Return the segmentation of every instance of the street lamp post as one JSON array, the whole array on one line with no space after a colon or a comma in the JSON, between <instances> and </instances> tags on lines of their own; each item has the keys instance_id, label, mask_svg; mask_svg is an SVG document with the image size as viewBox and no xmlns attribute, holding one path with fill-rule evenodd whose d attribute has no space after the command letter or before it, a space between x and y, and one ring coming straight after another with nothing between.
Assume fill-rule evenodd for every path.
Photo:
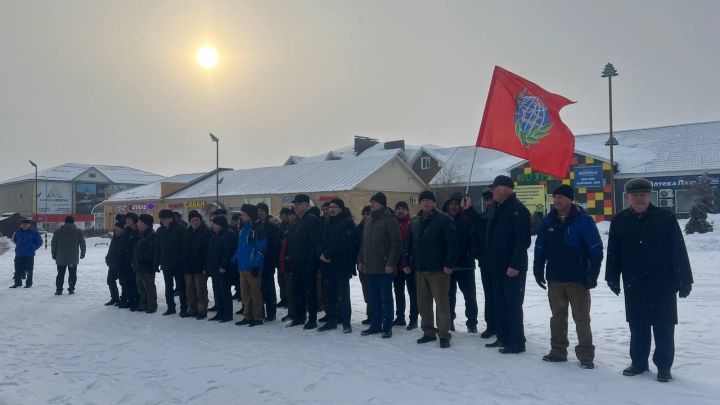
<instances>
[{"instance_id":1,"label":"street lamp post","mask_svg":"<svg viewBox=\"0 0 720 405\"><path fill-rule=\"evenodd\" d=\"M34 196L32 213L33 217L33 221L38 221L36 220L38 208L37 202L38 200L38 167L36 163L31 160L29 160L29 162L34 169L35 173L34 178L34 190L33 192Z\"/></svg>"},{"instance_id":2,"label":"street lamp post","mask_svg":"<svg viewBox=\"0 0 720 405\"><path fill-rule=\"evenodd\" d=\"M611 198L612 202L611 207L611 216L614 216L615 208L615 191L614 174L615 170L614 161L614 146L619 144L613 133L612 95L612 77L618 76L617 70L615 68L611 63L606 64L601 76L602 78L608 77L609 95L609 138L604 145L609 146L610 150L611 176Z\"/></svg>"},{"instance_id":3,"label":"street lamp post","mask_svg":"<svg viewBox=\"0 0 720 405\"><path fill-rule=\"evenodd\" d=\"M216 208L219 208L219 183L220 185L219 176L219 138L214 135L210 132L210 137L213 142L216 143L216 199L215 204L216 202Z\"/></svg>"}]
</instances>

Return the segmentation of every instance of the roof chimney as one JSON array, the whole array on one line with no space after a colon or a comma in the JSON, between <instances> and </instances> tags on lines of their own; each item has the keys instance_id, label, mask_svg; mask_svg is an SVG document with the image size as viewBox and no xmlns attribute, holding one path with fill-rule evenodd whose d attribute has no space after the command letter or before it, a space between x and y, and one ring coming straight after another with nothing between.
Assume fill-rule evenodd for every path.
<instances>
[{"instance_id":1,"label":"roof chimney","mask_svg":"<svg viewBox=\"0 0 720 405\"><path fill-rule=\"evenodd\" d=\"M371 147L379 143L378 139L371 138L358 136L356 135L354 139L354 151L356 156L360 154Z\"/></svg>"},{"instance_id":2,"label":"roof chimney","mask_svg":"<svg viewBox=\"0 0 720 405\"><path fill-rule=\"evenodd\" d=\"M386 150L397 149L405 150L405 140L397 140L395 141L385 142L384 147Z\"/></svg>"}]
</instances>

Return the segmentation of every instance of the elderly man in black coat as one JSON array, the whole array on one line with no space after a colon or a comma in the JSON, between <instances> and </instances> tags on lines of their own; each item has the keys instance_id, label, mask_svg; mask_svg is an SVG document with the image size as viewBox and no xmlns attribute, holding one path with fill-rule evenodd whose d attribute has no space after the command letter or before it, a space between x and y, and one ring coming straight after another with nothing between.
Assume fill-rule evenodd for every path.
<instances>
[{"instance_id":1,"label":"elderly man in black coat","mask_svg":"<svg viewBox=\"0 0 720 405\"><path fill-rule=\"evenodd\" d=\"M676 294L685 299L691 292L693 280L690 265L682 233L675 217L671 212L654 206L649 202L653 184L645 179L634 179L625 184L625 191L630 207L619 213L611 222L607 253L606 278L609 288L618 296L620 292L620 277L622 276L625 294L626 319L629 324L631 334L630 347L631 365L622 372L627 376L638 375L648 370L648 360L651 344L651 327L655 340L655 349L653 360L658 369L657 380L663 382L672 381L671 368L674 357L674 328L678 321Z\"/></svg>"}]
</instances>

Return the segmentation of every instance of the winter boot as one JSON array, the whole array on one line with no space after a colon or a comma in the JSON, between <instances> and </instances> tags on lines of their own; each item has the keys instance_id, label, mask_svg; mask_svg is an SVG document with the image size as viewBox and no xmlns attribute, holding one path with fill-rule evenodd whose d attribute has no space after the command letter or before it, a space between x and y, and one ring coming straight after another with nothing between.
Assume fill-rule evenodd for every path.
<instances>
[{"instance_id":1,"label":"winter boot","mask_svg":"<svg viewBox=\"0 0 720 405\"><path fill-rule=\"evenodd\" d=\"M237 325L240 326L248 325L253 321L249 319L244 319L242 320L234 323Z\"/></svg>"},{"instance_id":2,"label":"winter boot","mask_svg":"<svg viewBox=\"0 0 720 405\"><path fill-rule=\"evenodd\" d=\"M409 324L407 325L406 330L410 331L418 328L417 320L410 320Z\"/></svg>"},{"instance_id":3,"label":"winter boot","mask_svg":"<svg viewBox=\"0 0 720 405\"><path fill-rule=\"evenodd\" d=\"M496 334L493 330L487 329L481 333L480 337L484 339L490 338Z\"/></svg>"},{"instance_id":4,"label":"winter boot","mask_svg":"<svg viewBox=\"0 0 720 405\"><path fill-rule=\"evenodd\" d=\"M347 324L343 326L343 333L346 334L352 333L352 329L351 325Z\"/></svg>"},{"instance_id":5,"label":"winter boot","mask_svg":"<svg viewBox=\"0 0 720 405\"><path fill-rule=\"evenodd\" d=\"M391 338L392 336L392 329L388 329L383 331L382 332L381 337L384 338Z\"/></svg>"},{"instance_id":6,"label":"winter boot","mask_svg":"<svg viewBox=\"0 0 720 405\"><path fill-rule=\"evenodd\" d=\"M670 370L658 370L657 379L657 381L662 382L669 382L673 380Z\"/></svg>"},{"instance_id":7,"label":"winter boot","mask_svg":"<svg viewBox=\"0 0 720 405\"><path fill-rule=\"evenodd\" d=\"M379 329L375 329L371 327L362 331L361 332L361 336L367 336L376 334L380 334L382 331Z\"/></svg>"},{"instance_id":8,"label":"winter boot","mask_svg":"<svg viewBox=\"0 0 720 405\"><path fill-rule=\"evenodd\" d=\"M635 376L643 373L647 371L648 371L648 367L641 367L634 364L631 364L630 366L623 370L623 375L628 376Z\"/></svg>"},{"instance_id":9,"label":"winter boot","mask_svg":"<svg viewBox=\"0 0 720 405\"><path fill-rule=\"evenodd\" d=\"M406 326L406 322L404 318L401 318L399 317L395 319L393 323L393 326Z\"/></svg>"},{"instance_id":10,"label":"winter boot","mask_svg":"<svg viewBox=\"0 0 720 405\"><path fill-rule=\"evenodd\" d=\"M502 347L505 345L499 339L494 342L489 344L486 344L485 347L489 348Z\"/></svg>"},{"instance_id":11,"label":"winter boot","mask_svg":"<svg viewBox=\"0 0 720 405\"><path fill-rule=\"evenodd\" d=\"M311 330L317 328L317 322L315 321L310 320L304 325L303 329L306 330Z\"/></svg>"},{"instance_id":12,"label":"winter boot","mask_svg":"<svg viewBox=\"0 0 720 405\"><path fill-rule=\"evenodd\" d=\"M450 346L450 338L440 338L440 343L439 341L440 348L449 348Z\"/></svg>"},{"instance_id":13,"label":"winter boot","mask_svg":"<svg viewBox=\"0 0 720 405\"><path fill-rule=\"evenodd\" d=\"M418 344L422 344L434 341L438 340L437 339L437 337L435 336L424 335L424 336L418 339L417 342Z\"/></svg>"},{"instance_id":14,"label":"winter boot","mask_svg":"<svg viewBox=\"0 0 720 405\"><path fill-rule=\"evenodd\" d=\"M176 313L176 310L173 308L168 308L162 315L164 316L171 315Z\"/></svg>"},{"instance_id":15,"label":"winter boot","mask_svg":"<svg viewBox=\"0 0 720 405\"><path fill-rule=\"evenodd\" d=\"M336 330L338 326L334 323L327 323L319 328L318 327L318 332L323 332L332 330Z\"/></svg>"},{"instance_id":16,"label":"winter boot","mask_svg":"<svg viewBox=\"0 0 720 405\"><path fill-rule=\"evenodd\" d=\"M585 369L594 369L594 362L591 360L580 360L579 365L580 368Z\"/></svg>"},{"instance_id":17,"label":"winter boot","mask_svg":"<svg viewBox=\"0 0 720 405\"><path fill-rule=\"evenodd\" d=\"M546 362L566 362L568 357L564 357L551 352L552 353L546 354L548 355L543 356L542 360Z\"/></svg>"}]
</instances>

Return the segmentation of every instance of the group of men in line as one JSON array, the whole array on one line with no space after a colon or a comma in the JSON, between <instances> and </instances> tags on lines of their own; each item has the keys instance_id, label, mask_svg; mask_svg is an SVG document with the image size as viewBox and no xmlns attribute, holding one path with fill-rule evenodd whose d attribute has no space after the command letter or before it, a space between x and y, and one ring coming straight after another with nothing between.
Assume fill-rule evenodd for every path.
<instances>
[{"instance_id":1,"label":"group of men in line","mask_svg":"<svg viewBox=\"0 0 720 405\"><path fill-rule=\"evenodd\" d=\"M187 227L176 213L166 209L160 212L161 227L154 232L152 215L128 213L118 220L106 259L111 299L107 304L151 314L158 309L154 273L162 271L165 284L166 315L176 314L175 293L179 295L181 317L206 318L208 311L217 311L210 321L228 322L233 320L232 286L239 286L243 318L237 325L257 326L276 319L276 307L288 307L287 326L328 331L342 327L344 333L351 333L350 278L359 274L367 315L361 335L377 335L391 339L393 325L416 329L421 316L419 345L438 340L441 348L449 347L454 324L457 288L464 295L467 332L477 334L478 310L474 269L479 264L484 295L485 338L497 337L485 346L506 354L525 352L523 305L528 266L527 251L531 243L530 213L514 194L514 182L508 176L498 176L482 194L484 210L477 212L468 196L455 192L439 211L433 191L423 191L419 196L420 211L412 218L407 202L397 202L392 211L383 192L373 194L358 226L342 199L329 200L320 210L311 206L309 196L300 194L274 218L265 204L244 204L239 215L228 220L227 210L214 210L209 228L198 211L190 211ZM636 178L625 185L629 207L615 216L610 227L605 278L610 289L619 296L622 276L627 317L631 332L630 353L632 364L622 372L630 377L647 371L652 329L656 347L653 357L659 381L670 382L674 351L674 327L677 322L677 293L682 298L689 296L693 281L682 233L673 214L650 204L651 182ZM551 313L551 350L542 360L550 362L568 361L568 308L576 324L578 340L575 352L581 368L594 369L594 348L590 324L590 290L596 287L603 258L603 244L594 221L574 200L574 190L566 184L555 188L551 212L539 223L534 250L533 274L539 287L547 290ZM13 236L17 247L15 286L20 284L19 274L30 269L26 287L32 284L32 256L40 244L27 223ZM86 246L67 228L53 237L53 256L58 262L58 281L62 265L70 268L70 294L74 291L77 257L60 253L75 240L83 258ZM208 309L207 277L211 279L215 305ZM277 302L274 277L277 269L281 300ZM409 296L409 317L406 322L405 290ZM325 315L319 329L317 315L324 306Z\"/></svg>"}]
</instances>

